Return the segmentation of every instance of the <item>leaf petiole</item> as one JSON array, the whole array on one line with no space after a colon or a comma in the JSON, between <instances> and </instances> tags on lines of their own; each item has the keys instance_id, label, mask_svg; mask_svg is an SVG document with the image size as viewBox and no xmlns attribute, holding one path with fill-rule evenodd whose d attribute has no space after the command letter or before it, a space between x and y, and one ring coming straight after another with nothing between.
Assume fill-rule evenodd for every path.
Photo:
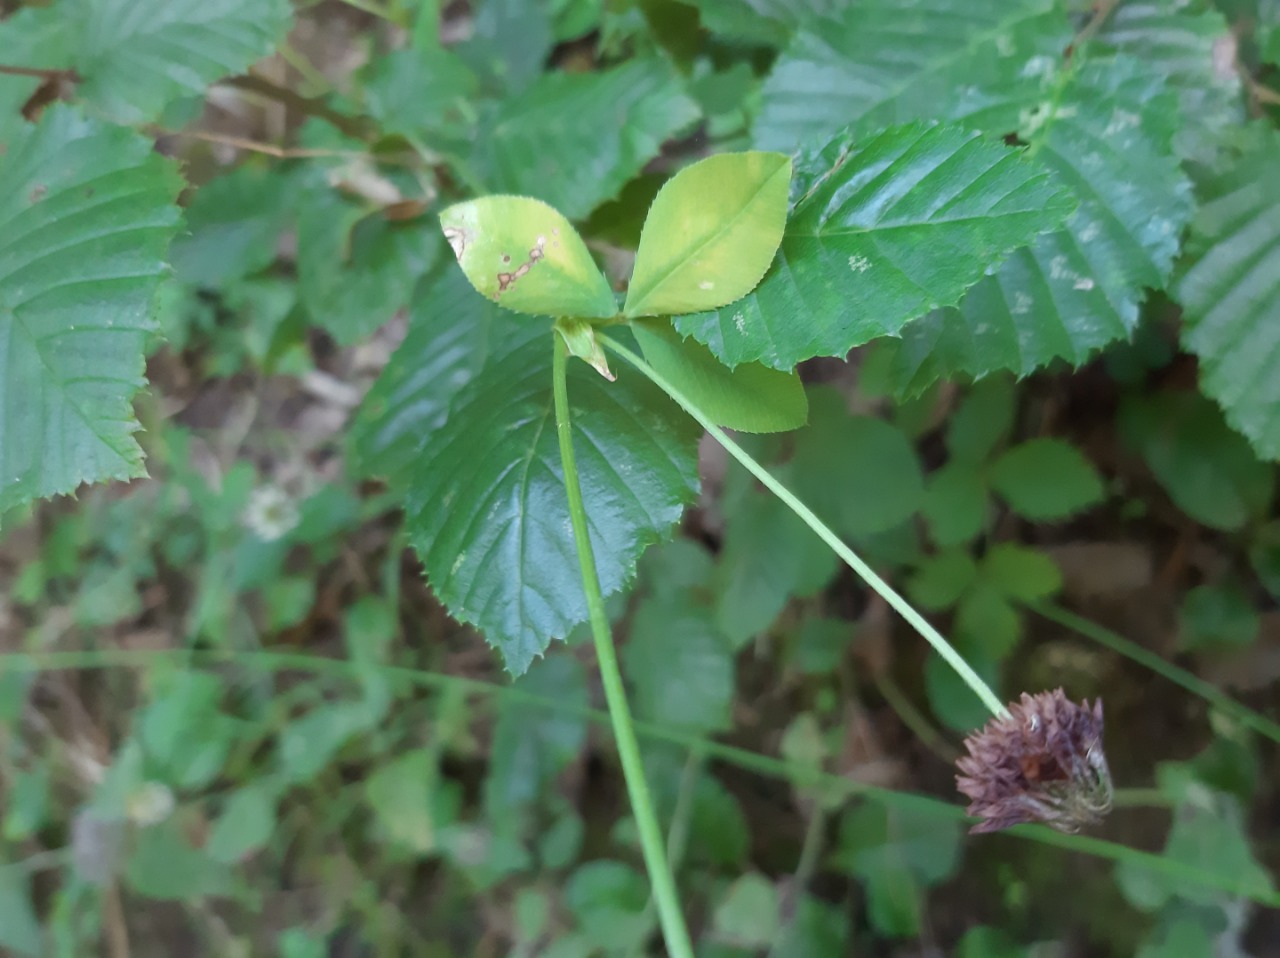
<instances>
[{"instance_id":1,"label":"leaf petiole","mask_svg":"<svg viewBox=\"0 0 1280 958\"><path fill-rule=\"evenodd\" d=\"M598 338L603 345L629 363L649 379L691 416L732 456L789 508L855 572L911 624L955 671L995 716L1003 715L1007 711L1002 701L951 644L803 503L713 422L677 388L633 352L601 333Z\"/></svg>"}]
</instances>

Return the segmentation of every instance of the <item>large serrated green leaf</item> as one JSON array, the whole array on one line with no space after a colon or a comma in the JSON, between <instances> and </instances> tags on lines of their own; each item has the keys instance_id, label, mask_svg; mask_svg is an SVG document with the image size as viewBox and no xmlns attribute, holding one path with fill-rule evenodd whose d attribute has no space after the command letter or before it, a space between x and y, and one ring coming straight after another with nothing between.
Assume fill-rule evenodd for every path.
<instances>
[{"instance_id":1,"label":"large serrated green leaf","mask_svg":"<svg viewBox=\"0 0 1280 958\"><path fill-rule=\"evenodd\" d=\"M378 209L359 204L341 195L318 170L310 170L298 204L298 288L300 299L314 323L330 332L342 345L354 343L374 332L408 303L418 282L442 253L445 243L434 223L424 217L404 222L392 222Z\"/></svg>"},{"instance_id":2,"label":"large serrated green leaf","mask_svg":"<svg viewBox=\"0 0 1280 958\"><path fill-rule=\"evenodd\" d=\"M1280 170L1276 167L1280 149L1280 132L1260 126L1250 128L1245 147L1230 168L1201 185L1204 203L1196 217L1188 243L1189 262L1175 290L1184 305L1183 343L1199 357L1202 389L1223 408L1228 422L1248 438L1262 457L1280 460Z\"/></svg>"},{"instance_id":3,"label":"large serrated green leaf","mask_svg":"<svg viewBox=\"0 0 1280 958\"><path fill-rule=\"evenodd\" d=\"M130 123L156 119L168 104L185 95L201 95L210 84L223 77L241 72L271 52L287 31L293 15L289 0L62 0L39 14L39 24L59 33L64 57L61 61L26 64L49 68L74 68L81 80L77 92L96 109L118 121Z\"/></svg>"},{"instance_id":4,"label":"large serrated green leaf","mask_svg":"<svg viewBox=\"0 0 1280 958\"><path fill-rule=\"evenodd\" d=\"M450 403L447 421L430 435L407 469L407 528L434 590L457 619L477 626L502 653L509 671L519 674L556 639L587 618L570 523L552 408L551 381L552 331L505 315L492 317L494 349L487 363ZM611 385L582 363L569 367L569 388L577 461L601 584L606 595L624 588L644 547L668 534L697 488L696 445L700 430L655 388L632 372ZM407 409L400 423L407 434L430 432L431 420L417 422ZM461 309L452 321L465 326L471 317ZM396 357L406 363L427 360L429 355Z\"/></svg>"},{"instance_id":5,"label":"large serrated green leaf","mask_svg":"<svg viewBox=\"0 0 1280 958\"><path fill-rule=\"evenodd\" d=\"M499 102L485 117L473 161L488 191L527 195L543 200L574 220L584 217L601 202L612 197L659 152L663 142L698 118L698 105L685 94L680 80L666 61L633 60L613 70L581 74L546 73L521 92Z\"/></svg>"},{"instance_id":6,"label":"large serrated green leaf","mask_svg":"<svg viewBox=\"0 0 1280 958\"><path fill-rule=\"evenodd\" d=\"M1008 78L1022 77L1024 83L1037 84L1044 78L1043 61L1058 55L1070 41L1070 25L1051 0L868 0L845 8L838 16L813 23L799 32L777 62L763 87L761 109L754 130L754 141L759 148L792 151L799 145L859 120L882 125L922 118L982 117L984 130L1013 122L1000 94ZM992 110L1003 118L993 123Z\"/></svg>"},{"instance_id":7,"label":"large serrated green leaf","mask_svg":"<svg viewBox=\"0 0 1280 958\"><path fill-rule=\"evenodd\" d=\"M426 441L447 419L453 399L487 362L495 339L495 326L505 331L503 310L477 296L462 272L450 263L439 278L421 285L409 309L410 325L408 333L367 395L350 430L351 448L356 466L363 474L385 477L402 489L407 484L406 473Z\"/></svg>"},{"instance_id":8,"label":"large serrated green leaf","mask_svg":"<svg viewBox=\"0 0 1280 958\"><path fill-rule=\"evenodd\" d=\"M1046 172L1011 149L954 126L913 123L869 134L858 127L845 132L797 160L792 215L775 261L754 293L717 311L676 317L676 329L703 342L728 365L757 360L781 369L817 355L843 356L852 348L879 336L896 334L904 325L939 306L958 302L965 290L1011 250L1058 226L1075 205Z\"/></svg>"},{"instance_id":9,"label":"large serrated green leaf","mask_svg":"<svg viewBox=\"0 0 1280 958\"><path fill-rule=\"evenodd\" d=\"M1178 96L1184 123L1175 140L1180 155L1206 160L1215 154L1228 130L1238 125L1245 117L1240 78L1236 62L1237 40L1225 16L1203 0L1130 0L1117 6L1105 22L1096 40L1099 47L1135 57L1162 74Z\"/></svg>"},{"instance_id":10,"label":"large serrated green leaf","mask_svg":"<svg viewBox=\"0 0 1280 958\"><path fill-rule=\"evenodd\" d=\"M890 377L899 393L918 392L936 379L960 373L978 376L1003 368L1025 375L1059 357L1079 365L1101 346L1132 333L1146 288L1163 288L1192 208L1189 186L1172 149L1178 116L1163 75L1129 58L1105 58L1071 68L1060 76L1052 97L1032 91L1026 102L1024 135L1038 159L1071 189L1081 205L1061 229L1040 236L1030 247L1014 252L995 274L973 288L958 309L941 310L907 327L894 349Z\"/></svg>"},{"instance_id":11,"label":"large serrated green leaf","mask_svg":"<svg viewBox=\"0 0 1280 958\"><path fill-rule=\"evenodd\" d=\"M130 401L144 381L143 346L153 323L149 315L151 299L166 269L162 258L180 219L174 202L181 183L171 165L153 152L151 142L127 130L84 119L67 107L49 109L40 124L19 135L0 159L0 510L32 498L71 493L81 483L142 475L142 452L132 435L138 427Z\"/></svg>"},{"instance_id":12,"label":"large serrated green leaf","mask_svg":"<svg viewBox=\"0 0 1280 958\"><path fill-rule=\"evenodd\" d=\"M6 19L0 19L0 48L6 65L25 67L57 66L67 63L70 45L64 23L45 9L23 8ZM4 145L26 125L21 108L43 82L39 77L0 74L0 155L4 150Z\"/></svg>"}]
</instances>

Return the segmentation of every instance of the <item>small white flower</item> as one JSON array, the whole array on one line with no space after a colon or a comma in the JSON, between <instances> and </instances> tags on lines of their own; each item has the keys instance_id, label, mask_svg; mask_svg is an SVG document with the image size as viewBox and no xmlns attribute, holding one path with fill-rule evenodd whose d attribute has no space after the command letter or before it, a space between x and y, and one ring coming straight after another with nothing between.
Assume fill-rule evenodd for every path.
<instances>
[{"instance_id":1,"label":"small white flower","mask_svg":"<svg viewBox=\"0 0 1280 958\"><path fill-rule=\"evenodd\" d=\"M130 820L142 827L158 824L170 816L175 806L175 798L170 788L162 783L151 781L143 784L130 794L126 802L126 812Z\"/></svg>"},{"instance_id":2,"label":"small white flower","mask_svg":"<svg viewBox=\"0 0 1280 958\"><path fill-rule=\"evenodd\" d=\"M251 496L243 517L245 525L263 541L275 541L286 535L297 525L299 518L297 503L280 487L272 485L256 488Z\"/></svg>"}]
</instances>

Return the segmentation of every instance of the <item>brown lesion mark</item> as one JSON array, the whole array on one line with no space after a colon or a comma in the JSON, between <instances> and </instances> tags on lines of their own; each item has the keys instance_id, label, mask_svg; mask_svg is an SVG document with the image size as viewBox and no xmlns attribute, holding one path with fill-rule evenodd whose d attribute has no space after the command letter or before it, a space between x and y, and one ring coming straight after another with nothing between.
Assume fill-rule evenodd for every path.
<instances>
[{"instance_id":1,"label":"brown lesion mark","mask_svg":"<svg viewBox=\"0 0 1280 958\"><path fill-rule=\"evenodd\" d=\"M48 187L43 184L35 184L28 194L28 200L33 205L39 202L47 195Z\"/></svg>"},{"instance_id":2,"label":"brown lesion mark","mask_svg":"<svg viewBox=\"0 0 1280 958\"><path fill-rule=\"evenodd\" d=\"M539 236L534 246L529 250L528 259L513 271L509 272L498 272L497 278L499 284L498 295L506 291L514 285L516 281L528 273L537 262L545 257L546 236ZM503 263L510 263L510 257L503 255Z\"/></svg>"}]
</instances>

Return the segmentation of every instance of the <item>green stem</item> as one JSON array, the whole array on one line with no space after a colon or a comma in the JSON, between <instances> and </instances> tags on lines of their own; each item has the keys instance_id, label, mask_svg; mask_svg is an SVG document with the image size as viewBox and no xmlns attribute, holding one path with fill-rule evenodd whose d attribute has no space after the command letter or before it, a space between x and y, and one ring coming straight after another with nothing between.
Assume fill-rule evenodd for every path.
<instances>
[{"instance_id":1,"label":"green stem","mask_svg":"<svg viewBox=\"0 0 1280 958\"><path fill-rule=\"evenodd\" d=\"M553 388L556 424L571 521L592 633L607 704L632 809L637 825L643 854L664 937L671 958L693 958L693 948L681 911L674 879L668 863L663 838L644 775L643 765L616 655L589 537L588 524L573 450L566 376L567 348L562 336L554 334Z\"/></svg>"},{"instance_id":2,"label":"green stem","mask_svg":"<svg viewBox=\"0 0 1280 958\"><path fill-rule=\"evenodd\" d=\"M1173 664L1146 648L1090 620L1050 604L1027 603L1027 608L1055 623L1083 635L1155 672L1203 699L1211 705L1263 736L1280 744L1280 725L1239 703L1208 682Z\"/></svg>"},{"instance_id":3,"label":"green stem","mask_svg":"<svg viewBox=\"0 0 1280 958\"><path fill-rule=\"evenodd\" d=\"M661 389L704 428L723 448L789 508L857 574L916 629L974 692L993 715L1003 715L1007 711L1001 700L946 639L804 504L711 420L676 387L633 352L605 335L596 334L600 342L632 365Z\"/></svg>"}]
</instances>

